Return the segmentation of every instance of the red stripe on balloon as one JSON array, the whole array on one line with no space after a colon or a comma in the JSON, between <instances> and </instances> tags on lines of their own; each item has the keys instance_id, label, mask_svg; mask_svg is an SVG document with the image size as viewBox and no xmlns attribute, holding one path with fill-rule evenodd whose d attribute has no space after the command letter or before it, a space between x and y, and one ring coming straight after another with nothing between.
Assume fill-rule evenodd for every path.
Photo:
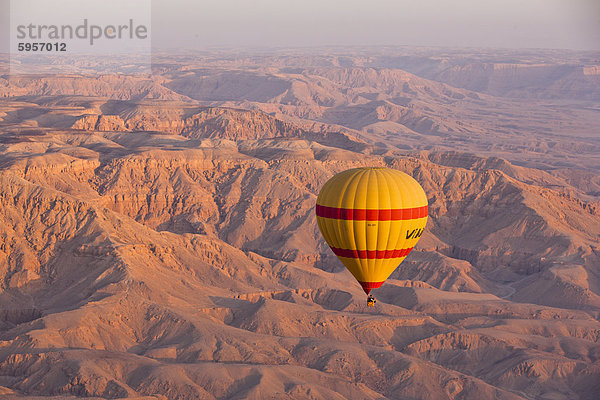
<instances>
[{"instance_id":1,"label":"red stripe on balloon","mask_svg":"<svg viewBox=\"0 0 600 400\"><path fill-rule=\"evenodd\" d=\"M363 250L343 249L332 247L331 248L334 254L340 257L352 258L365 259L383 259L398 258L407 256L413 248L386 250Z\"/></svg>"},{"instance_id":2,"label":"red stripe on balloon","mask_svg":"<svg viewBox=\"0 0 600 400\"><path fill-rule=\"evenodd\" d=\"M359 283L367 295L373 289L379 288L384 282L360 282L359 280Z\"/></svg>"},{"instance_id":3,"label":"red stripe on balloon","mask_svg":"<svg viewBox=\"0 0 600 400\"><path fill-rule=\"evenodd\" d=\"M407 220L427 217L428 213L428 206L426 205L421 207L398 209L353 209L329 207L316 204L316 215L320 217L336 219L362 221L388 221Z\"/></svg>"}]
</instances>

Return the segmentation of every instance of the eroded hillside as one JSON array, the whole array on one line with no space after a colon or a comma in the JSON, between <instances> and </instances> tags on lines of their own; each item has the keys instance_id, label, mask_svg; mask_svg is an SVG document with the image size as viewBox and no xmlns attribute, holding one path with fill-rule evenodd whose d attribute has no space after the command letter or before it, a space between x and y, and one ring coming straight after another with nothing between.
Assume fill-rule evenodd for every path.
<instances>
[{"instance_id":1,"label":"eroded hillside","mask_svg":"<svg viewBox=\"0 0 600 400\"><path fill-rule=\"evenodd\" d=\"M61 82L42 90L24 81L10 83L24 89L0 103L0 336L0 395L10 399L24 396L212 399L255 398L347 398L356 399L405 398L594 399L600 389L600 207L597 200L598 175L593 168L561 167L545 170L516 165L503 159L430 146L397 146L413 130L401 112L395 113L388 97L394 97L396 106L441 102L437 87L450 108L459 95L475 100L474 92L427 81L409 73L365 70L290 70L299 80L321 75L321 96L309 107L289 99L293 91L299 99L303 86L261 77L270 92L257 92L242 84L250 73L207 78L153 78L151 96L137 95L150 81L131 82L121 77L118 95L77 96ZM396 168L414 176L428 193L430 217L425 233L414 251L377 293L376 309L367 309L362 290L327 247L316 227L314 205L319 189L335 172L366 165ZM361 125L328 119L335 107L348 107L357 119L360 107L336 94L336 85L346 85L357 91L378 91L384 99L356 100L369 109L376 101L404 130L387 146ZM484 124L458 129L455 120L434 128L436 135L489 135ZM215 96L237 104L200 104L197 93ZM156 88L171 88L180 98ZM97 83L115 85L108 76ZM476 100L490 104L486 93ZM410 90L415 91L412 98L400 99ZM539 146L526 150L539 155ZM583 154L583 164L594 162Z\"/></svg>"}]
</instances>

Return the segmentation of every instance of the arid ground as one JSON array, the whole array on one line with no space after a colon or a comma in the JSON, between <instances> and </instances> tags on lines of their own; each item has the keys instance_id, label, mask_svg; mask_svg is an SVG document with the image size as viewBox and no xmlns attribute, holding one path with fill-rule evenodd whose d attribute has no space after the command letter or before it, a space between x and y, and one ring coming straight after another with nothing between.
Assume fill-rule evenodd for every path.
<instances>
[{"instance_id":1,"label":"arid ground","mask_svg":"<svg viewBox=\"0 0 600 400\"><path fill-rule=\"evenodd\" d=\"M417 48L335 49L157 54L152 76L100 74L101 65L86 58L72 75L0 76L0 398L312 399L597 399L600 392L600 58L599 52L458 50ZM364 292L329 249L317 229L314 206L320 187L336 173L356 166L386 166L404 171L420 182L428 195L430 218L420 243L386 284L376 291L377 306L367 309Z\"/></svg>"}]
</instances>

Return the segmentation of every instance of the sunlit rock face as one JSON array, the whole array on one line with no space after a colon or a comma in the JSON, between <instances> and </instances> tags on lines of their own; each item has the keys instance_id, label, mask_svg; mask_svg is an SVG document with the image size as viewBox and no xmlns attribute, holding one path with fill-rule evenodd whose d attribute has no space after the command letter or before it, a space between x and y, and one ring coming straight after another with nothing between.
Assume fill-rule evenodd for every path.
<instances>
[{"instance_id":1,"label":"sunlit rock face","mask_svg":"<svg viewBox=\"0 0 600 400\"><path fill-rule=\"evenodd\" d=\"M57 397L221 399L337 399L425 398L430 399L596 399L600 380L600 243L600 158L597 67L567 68L559 54L538 66L541 55L532 52L527 60L463 63L466 53L440 61L430 57L394 58L381 54L334 57L297 55L255 56L242 60L217 54L205 61L173 56L154 77L73 76L0 78L0 395L12 398L39 396ZM314 205L321 186L337 172L360 166L383 166L402 170L417 179L429 197L429 221L418 246L375 294L377 307L367 308L362 289L328 248L317 229Z\"/></svg>"}]
</instances>

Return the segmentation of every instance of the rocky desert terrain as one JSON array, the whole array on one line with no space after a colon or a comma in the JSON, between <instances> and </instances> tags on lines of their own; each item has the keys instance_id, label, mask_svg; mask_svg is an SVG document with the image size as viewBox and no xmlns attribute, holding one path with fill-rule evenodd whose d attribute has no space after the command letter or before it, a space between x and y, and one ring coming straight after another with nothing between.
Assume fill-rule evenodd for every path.
<instances>
[{"instance_id":1,"label":"rocky desert terrain","mask_svg":"<svg viewBox=\"0 0 600 400\"><path fill-rule=\"evenodd\" d=\"M598 399L600 385L600 54L591 52L456 50L407 48L335 49L247 53L156 54L153 75L98 75L93 60L85 60L73 75L0 76L0 398L280 399ZM428 195L430 219L418 246L375 294L377 307L367 308L363 291L326 245L317 228L314 206L319 189L333 174L357 166L385 166L402 170L420 182Z\"/></svg>"}]
</instances>

